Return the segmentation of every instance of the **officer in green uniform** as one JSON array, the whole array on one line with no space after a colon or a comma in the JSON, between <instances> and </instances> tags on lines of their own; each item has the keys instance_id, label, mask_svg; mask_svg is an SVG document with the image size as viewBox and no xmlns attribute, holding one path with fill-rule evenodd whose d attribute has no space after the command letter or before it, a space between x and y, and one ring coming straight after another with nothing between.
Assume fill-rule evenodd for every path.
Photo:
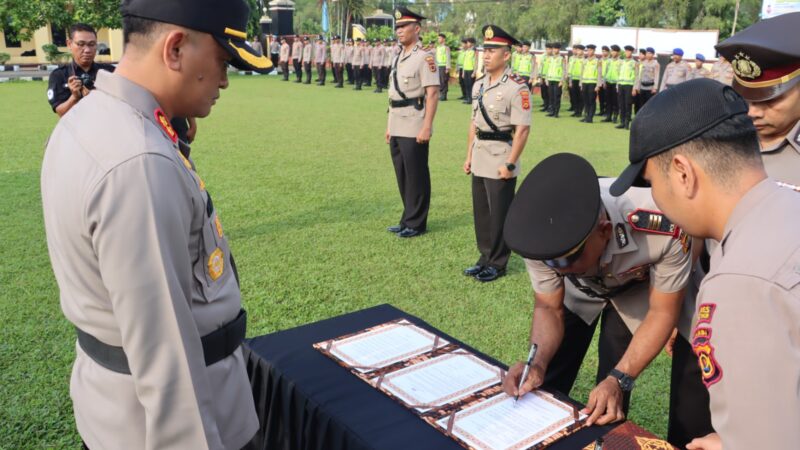
<instances>
[{"instance_id":1,"label":"officer in green uniform","mask_svg":"<svg viewBox=\"0 0 800 450\"><path fill-rule=\"evenodd\" d=\"M619 61L619 70L617 87L618 93L618 107L620 118L620 123L615 127L618 129L629 129L631 119L633 100L633 89L636 78L638 74L638 63L633 57L634 46L627 45L624 47L625 53L625 58Z\"/></svg>"},{"instance_id":2,"label":"officer in green uniform","mask_svg":"<svg viewBox=\"0 0 800 450\"><path fill-rule=\"evenodd\" d=\"M601 68L602 64L600 59L596 57L595 53L596 47L593 43L586 46L587 56L583 66L581 77L581 90L583 98L584 109L586 113L584 118L580 121L587 123L593 123L593 118L595 114L597 99L597 93L602 82Z\"/></svg>"},{"instance_id":3,"label":"officer in green uniform","mask_svg":"<svg viewBox=\"0 0 800 450\"><path fill-rule=\"evenodd\" d=\"M535 59L531 53L529 45L526 42L521 45L521 52L519 56L518 64L517 75L524 79L527 85L531 88L531 80L533 75L535 64Z\"/></svg>"},{"instance_id":4,"label":"officer in green uniform","mask_svg":"<svg viewBox=\"0 0 800 450\"><path fill-rule=\"evenodd\" d=\"M513 51L511 57L511 68L512 74L517 75L519 67L519 58L521 54L521 47L518 45L513 45Z\"/></svg>"},{"instance_id":5,"label":"officer in green uniform","mask_svg":"<svg viewBox=\"0 0 800 450\"><path fill-rule=\"evenodd\" d=\"M447 101L447 96L450 76L451 58L450 48L446 43L446 36L444 33L440 33L437 38L438 39L438 43L436 47L436 61L439 73L440 91L440 101Z\"/></svg>"},{"instance_id":6,"label":"officer in green uniform","mask_svg":"<svg viewBox=\"0 0 800 450\"><path fill-rule=\"evenodd\" d=\"M584 54L585 46L581 44L575 44L573 47L573 54L569 57L568 68L568 83L570 103L570 111L572 111L571 117L582 117L583 107L580 83L582 78L583 68L585 61Z\"/></svg>"},{"instance_id":7,"label":"officer in green uniform","mask_svg":"<svg viewBox=\"0 0 800 450\"><path fill-rule=\"evenodd\" d=\"M542 61L538 75L537 82L536 82L540 89L540 94L543 104L539 111L548 111L550 107L549 102L549 91L547 85L546 76L550 66L553 46L549 42L545 44L545 53L543 54Z\"/></svg>"},{"instance_id":8,"label":"officer in green uniform","mask_svg":"<svg viewBox=\"0 0 800 450\"><path fill-rule=\"evenodd\" d=\"M607 106L606 93L607 91L605 87L605 77L608 66L609 57L610 53L610 47L603 45L601 48L601 76L604 82L599 85L598 98L600 109L599 115L604 116L607 114Z\"/></svg>"},{"instance_id":9,"label":"officer in green uniform","mask_svg":"<svg viewBox=\"0 0 800 450\"><path fill-rule=\"evenodd\" d=\"M465 88L463 74L463 65L464 53L466 49L466 38L461 38L459 49L456 58L456 64L458 79L461 95L458 99L463 101L466 97Z\"/></svg>"},{"instance_id":10,"label":"officer in green uniform","mask_svg":"<svg viewBox=\"0 0 800 450\"><path fill-rule=\"evenodd\" d=\"M618 96L617 85L619 77L620 65L621 61L619 57L620 47L615 44L610 47L611 51L608 59L605 61L603 74L606 100L606 118L602 122L611 122L616 123L618 116Z\"/></svg>"},{"instance_id":11,"label":"officer in green uniform","mask_svg":"<svg viewBox=\"0 0 800 450\"><path fill-rule=\"evenodd\" d=\"M564 83L566 79L566 62L564 58L560 53L561 43L552 43L552 54L546 75L548 87L549 108L547 116L557 118L560 110Z\"/></svg>"},{"instance_id":12,"label":"officer in green uniform","mask_svg":"<svg viewBox=\"0 0 800 450\"><path fill-rule=\"evenodd\" d=\"M470 96L471 94L475 76L475 70L477 66L477 56L474 48L475 42L474 38L467 38L466 49L464 52L463 65L463 73L465 96L463 103L468 104L472 103Z\"/></svg>"}]
</instances>

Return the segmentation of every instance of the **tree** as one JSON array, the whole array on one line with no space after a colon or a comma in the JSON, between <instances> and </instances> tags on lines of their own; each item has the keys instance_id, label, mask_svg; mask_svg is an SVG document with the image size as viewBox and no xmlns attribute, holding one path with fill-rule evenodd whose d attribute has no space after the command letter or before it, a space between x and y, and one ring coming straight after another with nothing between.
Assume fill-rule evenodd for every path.
<instances>
[{"instance_id":1,"label":"tree","mask_svg":"<svg viewBox=\"0 0 800 450\"><path fill-rule=\"evenodd\" d=\"M97 28L119 28L121 24L118 0L3 0L0 4L0 21L8 26L13 37L22 40L29 40L37 29L50 24L55 27L67 28L71 24L77 22L85 22Z\"/></svg>"}]
</instances>

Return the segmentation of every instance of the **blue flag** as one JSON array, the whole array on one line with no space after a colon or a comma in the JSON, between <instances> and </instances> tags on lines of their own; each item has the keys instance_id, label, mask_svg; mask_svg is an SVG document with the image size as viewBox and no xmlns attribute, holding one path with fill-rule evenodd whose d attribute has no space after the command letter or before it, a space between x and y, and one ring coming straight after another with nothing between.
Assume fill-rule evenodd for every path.
<instances>
[{"instance_id":1,"label":"blue flag","mask_svg":"<svg viewBox=\"0 0 800 450\"><path fill-rule=\"evenodd\" d=\"M322 6L322 28L323 32L327 33L329 29L328 18L328 12L327 1L323 1Z\"/></svg>"}]
</instances>

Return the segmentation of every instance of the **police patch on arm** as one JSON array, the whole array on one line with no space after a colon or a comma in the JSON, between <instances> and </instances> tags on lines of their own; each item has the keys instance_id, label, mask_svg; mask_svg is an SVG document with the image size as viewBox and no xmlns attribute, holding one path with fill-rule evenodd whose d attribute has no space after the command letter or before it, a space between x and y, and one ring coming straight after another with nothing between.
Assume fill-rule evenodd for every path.
<instances>
[{"instance_id":1,"label":"police patch on arm","mask_svg":"<svg viewBox=\"0 0 800 450\"><path fill-rule=\"evenodd\" d=\"M431 72L437 72L437 67L433 56L427 56L425 59Z\"/></svg>"}]
</instances>

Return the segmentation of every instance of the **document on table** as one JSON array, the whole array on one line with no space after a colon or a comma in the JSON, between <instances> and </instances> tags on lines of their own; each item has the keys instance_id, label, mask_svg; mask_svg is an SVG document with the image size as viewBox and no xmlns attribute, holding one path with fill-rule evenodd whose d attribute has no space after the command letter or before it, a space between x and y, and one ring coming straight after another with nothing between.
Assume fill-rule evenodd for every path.
<instances>
[{"instance_id":1,"label":"document on table","mask_svg":"<svg viewBox=\"0 0 800 450\"><path fill-rule=\"evenodd\" d=\"M343 361L353 368L363 373L395 363L447 345L449 342L404 320L399 322L389 323L375 328L367 332L358 334L333 342L330 348L330 353Z\"/></svg>"},{"instance_id":2,"label":"document on table","mask_svg":"<svg viewBox=\"0 0 800 450\"><path fill-rule=\"evenodd\" d=\"M456 401L485 388L501 382L501 370L485 362L471 354L449 353L410 366L389 374L384 377L381 382L381 387L405 402L409 407L414 408L421 412Z\"/></svg>"},{"instance_id":3,"label":"document on table","mask_svg":"<svg viewBox=\"0 0 800 450\"><path fill-rule=\"evenodd\" d=\"M450 432L472 448L486 450L513 449L525 449L535 445L575 423L574 411L572 406L558 400L549 394L541 391L535 391L520 398L515 405L514 398L502 393L454 413L455 417L448 416L439 420L436 424L446 430L451 427ZM586 417L582 414L579 419Z\"/></svg>"}]
</instances>

